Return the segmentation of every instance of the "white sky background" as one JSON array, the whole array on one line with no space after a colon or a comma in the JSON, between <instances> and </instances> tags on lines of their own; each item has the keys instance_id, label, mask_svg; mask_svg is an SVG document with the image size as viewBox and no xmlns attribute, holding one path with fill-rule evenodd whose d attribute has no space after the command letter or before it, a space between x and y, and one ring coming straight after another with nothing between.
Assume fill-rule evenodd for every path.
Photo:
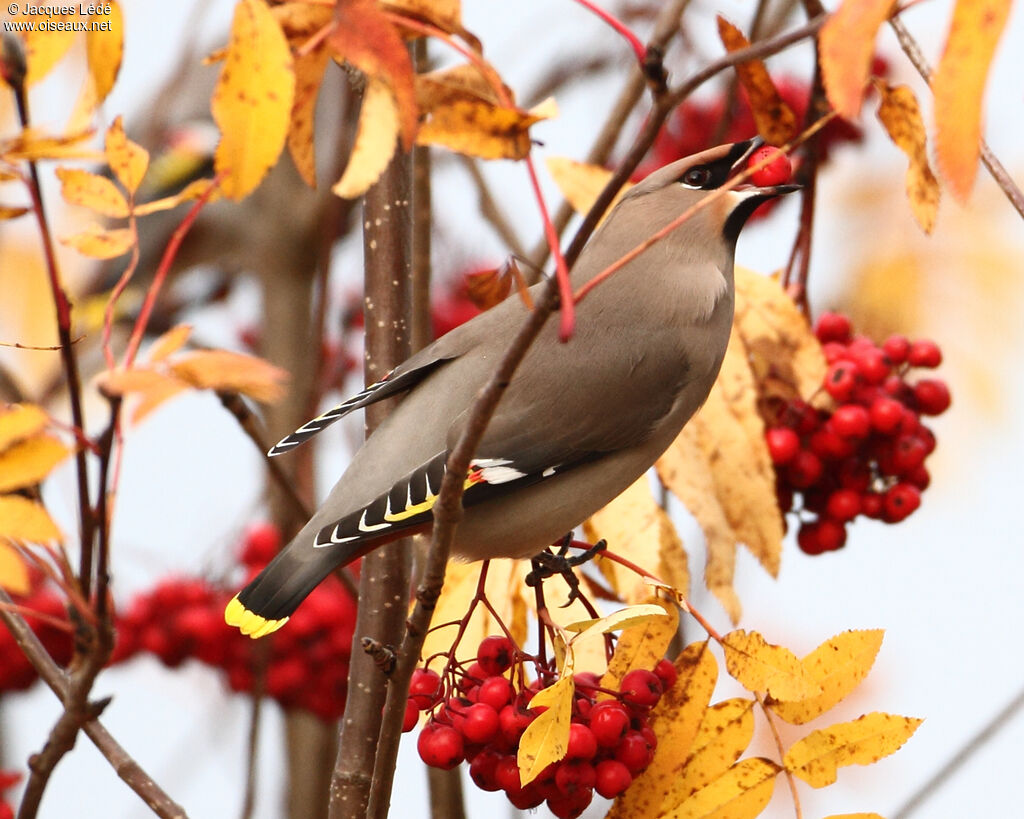
<instances>
[{"instance_id":1,"label":"white sky background","mask_svg":"<svg viewBox=\"0 0 1024 819\"><path fill-rule=\"evenodd\" d=\"M856 695L833 710L832 721L852 719L872 709L927 718L903 751L871 767L841 769L837 784L818 793L800 785L805 817L871 810L891 819L906 799L1019 691L1024 677L1019 635L1021 558L1016 538L1024 441L1011 408L1000 417L979 415L962 397L972 384L953 381L954 408L934 424L940 447L929 463L934 479L920 512L895 528L859 521L845 550L808 560L788 541L779 580L772 581L741 551L736 585L744 604L744 625L802 653L846 628L884 627L888 632L874 669ZM116 529L115 560L119 601L171 571L214 574L226 567L240 528L258 514L259 458L211 398L181 399L134 432L128 443ZM115 695L103 719L113 734L195 819L239 814L249 705L228 693L215 674L195 664L170 672L147 658L104 672L95 695ZM465 0L464 21L487 45L487 54L514 88L525 92L550 64L553 55L584 54L598 38L607 45L611 35L572 2ZM812 278L816 303L826 305L869 241L883 241L887 231L915 231L904 206L904 223L863 229L865 216L842 211L843 193L869 174L893 179L892 197L900 197L904 160L869 121L870 150L842 152L822 181ZM106 108L108 116L135 111L173 61L185 37L211 43L230 19L231 1L213 2L202 33L184 30L187 5L132 2L126 2L127 46L121 78ZM1018 813L1016 752L1024 741L1024 720L1018 715L916 815L921 817L1008 816ZM42 817L145 817L151 815L84 738L58 768L43 804ZM1004 39L988 95L988 137L1010 170L1024 166L1021 145L1021 14L1014 15ZM561 117L536 129L546 155L582 156L621 80L605 77L560 101ZM27 694L5 698L3 711L4 763L22 766L28 754L39 749L58 711L52 694L39 685ZM504 253L488 232L459 230L458 213L476 214L475 198L460 171L448 169L436 187L445 247L459 260ZM796 207L790 202L782 214L743 233L737 254L739 263L767 272L784 264ZM261 756L260 819L279 816L281 724L276 707L269 704ZM529 246L538 232L524 170L510 162L491 169L495 185ZM425 778L410 737L404 741L393 815L426 817ZM711 21L720 9L746 28L752 2L701 3L687 13L704 20L695 49L709 58L721 52ZM923 3L905 19L935 61L951 3ZM1020 372L1002 349L991 363L1008 408L1023 398ZM502 794L485 794L468 785L470 817L512 815ZM1024 231L1007 204L998 206L1007 242L1022 250ZM883 47L898 81L914 82L915 76L886 34ZM697 592L694 602L724 631L727 618L708 595ZM780 778L769 816L792 816L787 789ZM955 372L957 352L970 342L934 332ZM326 490L345 456L339 446L328 453L322 468ZM358 275L358 253L338 254L347 275ZM953 222L962 214L959 206L944 200L941 219ZM981 174L974 202L984 197L992 182ZM789 62L804 68L810 56L806 48ZM46 102L36 102L37 118L47 120ZM631 57L625 45L619 47L623 67ZM688 543L698 543L695 532L683 530ZM223 486L234 487L228 508ZM716 698L736 693L723 686ZM253 310L241 298L239 312Z\"/></svg>"}]
</instances>

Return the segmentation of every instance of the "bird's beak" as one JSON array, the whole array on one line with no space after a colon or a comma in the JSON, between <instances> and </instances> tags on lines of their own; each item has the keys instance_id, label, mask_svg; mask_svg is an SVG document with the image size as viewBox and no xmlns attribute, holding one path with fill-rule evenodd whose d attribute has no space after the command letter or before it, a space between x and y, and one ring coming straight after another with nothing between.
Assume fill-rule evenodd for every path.
<instances>
[{"instance_id":1,"label":"bird's beak","mask_svg":"<svg viewBox=\"0 0 1024 819\"><path fill-rule=\"evenodd\" d=\"M801 185L791 183L761 187L747 181L738 185L733 189L737 192L760 196L765 198L784 195L801 189ZM730 175L734 176L746 170L748 160L752 154L765 144L763 138L757 136L749 140L735 144L732 152L738 152L738 157L732 165Z\"/></svg>"}]
</instances>

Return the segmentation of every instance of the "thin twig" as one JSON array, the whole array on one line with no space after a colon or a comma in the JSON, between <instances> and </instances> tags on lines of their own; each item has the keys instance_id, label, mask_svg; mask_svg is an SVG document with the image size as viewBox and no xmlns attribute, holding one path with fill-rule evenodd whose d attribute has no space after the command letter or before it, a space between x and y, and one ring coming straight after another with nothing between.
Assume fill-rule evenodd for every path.
<instances>
[{"instance_id":1,"label":"thin twig","mask_svg":"<svg viewBox=\"0 0 1024 819\"><path fill-rule=\"evenodd\" d=\"M763 713L771 731L779 756L780 763L785 756L785 747L771 712L763 696L757 692L753 692L756 700ZM795 812L795 819L802 819L803 815L795 778L792 772L784 767L783 769L788 783Z\"/></svg>"}]
</instances>

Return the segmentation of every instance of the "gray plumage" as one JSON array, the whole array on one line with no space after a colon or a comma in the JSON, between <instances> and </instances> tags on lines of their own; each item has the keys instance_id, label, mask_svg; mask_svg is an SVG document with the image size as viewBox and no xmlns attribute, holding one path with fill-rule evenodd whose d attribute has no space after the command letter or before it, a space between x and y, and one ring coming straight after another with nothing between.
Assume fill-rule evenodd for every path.
<instances>
[{"instance_id":1,"label":"gray plumage","mask_svg":"<svg viewBox=\"0 0 1024 819\"><path fill-rule=\"evenodd\" d=\"M548 321L516 372L473 459L483 481L466 489L466 514L455 535L453 553L468 560L535 555L623 491L652 465L708 396L725 353L732 324L734 248L740 227L759 203L793 187L756 188L747 184L721 197L598 286L577 307L576 333L568 344L559 342L557 321ZM356 454L320 509L285 549L229 606L228 621L255 636L274 630L328 572L378 544L429 525L431 494L437 492L444 459L459 437L474 400L527 315L521 300L514 296L429 345L393 371L386 380L288 437L271 452L287 451L351 409L400 391L406 396ZM624 196L584 249L572 271L573 287L580 286L727 180L730 172L755 146L750 142L718 147L676 162L649 175ZM420 511L404 518L406 508Z\"/></svg>"}]
</instances>

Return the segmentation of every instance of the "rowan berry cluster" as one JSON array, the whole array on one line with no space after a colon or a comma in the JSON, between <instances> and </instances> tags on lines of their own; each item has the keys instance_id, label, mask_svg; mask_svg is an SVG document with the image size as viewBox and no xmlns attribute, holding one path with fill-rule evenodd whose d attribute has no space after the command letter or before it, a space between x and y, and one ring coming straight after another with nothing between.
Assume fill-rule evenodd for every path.
<instances>
[{"instance_id":1,"label":"rowan berry cluster","mask_svg":"<svg viewBox=\"0 0 1024 819\"><path fill-rule=\"evenodd\" d=\"M0 769L0 819L14 819L15 814L13 808L4 798L4 792L18 783L22 779L22 774L14 771L8 771Z\"/></svg>"},{"instance_id":2,"label":"rowan berry cluster","mask_svg":"<svg viewBox=\"0 0 1024 819\"><path fill-rule=\"evenodd\" d=\"M537 692L554 681L549 674L518 690L513 680L523 678L513 667L536 659L518 651L508 637L492 636L482 640L474 663L443 678L435 671L422 667L413 674L403 730L413 730L422 712L431 712L417 740L420 757L429 766L450 769L467 760L472 780L484 791L503 791L514 806L525 811L545 802L555 817L577 817L590 804L594 793L613 799L628 788L634 777L649 766L658 741L648 722L650 712L678 675L672 663L663 659L653 670L635 669L625 674L617 690L602 689L597 675L589 672L576 673L569 739L565 758L548 766L536 779L522 786L517 758L521 738L528 727L547 707L529 708L529 703Z\"/></svg>"},{"instance_id":3,"label":"rowan berry cluster","mask_svg":"<svg viewBox=\"0 0 1024 819\"><path fill-rule=\"evenodd\" d=\"M822 314L814 331L822 345L828 367L822 388L837 404L833 411L820 410L801 400L790 401L781 411L777 424L765 431L769 452L776 466L778 503L784 513L793 509L797 494L800 498L801 521L797 538L800 549L813 555L842 548L847 538L846 526L860 515L890 523L902 522L920 506L922 492L931 483L925 460L935 448L937 439L921 418L940 415L950 406L950 391L943 380L916 377L916 370L936 368L942 361L941 349L932 341L893 336L879 346L866 337L854 335L848 317L835 313Z\"/></svg>"},{"instance_id":4,"label":"rowan berry cluster","mask_svg":"<svg viewBox=\"0 0 1024 819\"><path fill-rule=\"evenodd\" d=\"M52 621L66 621L67 616L63 602L56 592L36 582L32 591L26 596L12 595L13 602L25 613L27 622L52 658L60 665L66 665L71 659L73 647L70 629L61 628ZM7 628L0 626L0 693L27 689L37 680L37 672L15 641L14 637ZM32 617L33 612L43 617Z\"/></svg>"}]
</instances>

